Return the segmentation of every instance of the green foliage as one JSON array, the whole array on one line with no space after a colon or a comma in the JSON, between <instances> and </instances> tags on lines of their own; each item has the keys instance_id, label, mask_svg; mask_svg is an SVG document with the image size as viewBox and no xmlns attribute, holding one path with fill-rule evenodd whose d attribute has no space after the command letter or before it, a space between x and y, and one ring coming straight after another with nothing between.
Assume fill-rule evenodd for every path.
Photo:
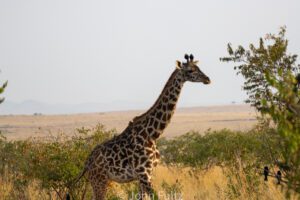
<instances>
[{"instance_id":1,"label":"green foliage","mask_svg":"<svg viewBox=\"0 0 300 200\"><path fill-rule=\"evenodd\" d=\"M249 44L249 48L247 51L243 46L239 45L234 51L231 44L228 44L227 48L229 56L227 57L220 58L221 61L226 62L233 62L237 64L234 68L237 72L237 74L241 74L245 79L243 89L248 93L248 99L245 101L261 111L264 108L262 104L261 99L265 99L267 101L272 101L280 106L281 102L275 98L273 88L270 82L266 78L266 74L268 73L276 77L280 76L279 72L285 73L287 72L296 73L299 69L299 65L296 64L297 55L291 55L287 53L288 40L285 37L286 28L282 27L278 35L268 34L264 39L260 37L259 43L256 48L253 44Z\"/></svg>"},{"instance_id":2,"label":"green foliage","mask_svg":"<svg viewBox=\"0 0 300 200\"><path fill-rule=\"evenodd\" d=\"M75 199L84 199L87 194L88 184L84 178L78 183L80 184L70 186L70 182L72 182L83 169L84 163L89 154L96 145L112 137L115 131L106 131L102 125L98 125L93 129L78 129L77 134L71 137L62 134L57 136L53 136L49 138L33 138L23 141L6 141L4 137L0 141L0 172L2 177L6 178L1 181L9 182L13 185L11 193L15 193L20 198L19 194L24 194L24 191L28 190L28 185L38 181L39 189L50 195L54 192L58 199L64 199L67 192Z\"/></svg>"},{"instance_id":3,"label":"green foliage","mask_svg":"<svg viewBox=\"0 0 300 200\"><path fill-rule=\"evenodd\" d=\"M261 172L264 166L267 165L273 168L275 163L273 158L280 158L282 153L281 150L282 144L274 129L265 128L265 124L260 124L255 128L247 132L232 131L228 130L213 131L209 130L203 135L195 132L186 134L171 140L162 139L159 143L159 148L163 156L163 160L167 165L175 164L182 166L187 166L195 168L208 169L215 166L221 167L228 181L226 190L224 192L229 199L240 199L246 195L258 198L262 196L263 191L261 190L262 180Z\"/></svg>"},{"instance_id":4,"label":"green foliage","mask_svg":"<svg viewBox=\"0 0 300 200\"><path fill-rule=\"evenodd\" d=\"M0 94L2 94L7 86L8 82L7 81L1 86L0 87ZM0 98L0 105L4 100L6 98Z\"/></svg>"},{"instance_id":5,"label":"green foliage","mask_svg":"<svg viewBox=\"0 0 300 200\"><path fill-rule=\"evenodd\" d=\"M300 193L300 101L299 96L300 74L300 66L296 64L297 59L297 55L287 53L288 41L285 37L286 28L282 27L278 35L268 34L265 39L260 38L259 46L255 48L253 44L249 44L249 50L245 50L241 45L234 51L229 43L228 50L229 57L220 58L222 61L239 63L235 68L238 74L242 74L245 79L243 90L247 91L249 103L260 111L265 119L271 118L276 127L276 131L282 142L282 158L277 160L277 164L285 173L288 180L288 187Z\"/></svg>"},{"instance_id":6,"label":"green foliage","mask_svg":"<svg viewBox=\"0 0 300 200\"><path fill-rule=\"evenodd\" d=\"M299 97L300 93L297 87L298 83L297 78L294 74L288 71L289 72L280 72L280 77L277 77L270 74L266 74L266 79L273 87L276 92L272 96L282 102L280 106L272 101L266 101L264 98L262 102L265 108L266 108L263 113L271 117L276 124L278 132L285 142L284 158L280 164L285 167L286 175L289 181L289 187L300 193L300 108Z\"/></svg>"},{"instance_id":7,"label":"green foliage","mask_svg":"<svg viewBox=\"0 0 300 200\"><path fill-rule=\"evenodd\" d=\"M270 151L272 151L272 156L279 156L280 152L273 150L280 145L272 129L270 129L263 131L259 126L257 128L247 132L231 131L226 129L219 131L212 131L208 130L204 135L194 132L183 135L171 140L161 140L158 144L161 153L163 157L163 161L167 164L177 163L186 166L199 167L203 169L207 169L213 166L231 166L235 164L237 157L243 161L247 162L247 164L253 168L261 168L262 166L273 162L272 158L270 155Z\"/></svg>"}]
</instances>

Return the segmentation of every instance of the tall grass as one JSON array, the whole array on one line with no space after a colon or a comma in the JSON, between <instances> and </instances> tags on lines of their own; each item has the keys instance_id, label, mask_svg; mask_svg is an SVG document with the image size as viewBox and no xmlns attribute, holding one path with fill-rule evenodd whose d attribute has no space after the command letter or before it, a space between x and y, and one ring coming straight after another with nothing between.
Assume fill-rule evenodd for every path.
<instances>
[{"instance_id":1,"label":"tall grass","mask_svg":"<svg viewBox=\"0 0 300 200\"><path fill-rule=\"evenodd\" d=\"M276 189L272 183L268 184L264 182L261 173L264 165L268 165L271 169L276 167L276 162L281 156L281 142L272 129L267 129L262 126L258 126L250 131L244 132L226 130L216 131L209 130L202 134L191 132L170 140L162 138L158 143L162 158L160 166L154 170L154 186L161 198L174 200L185 199L210 199L214 198L229 199L267 199L271 197L276 200L284 198L281 191ZM0 199L65 199L68 192L74 199L90 199L92 195L91 188L88 182L84 177L77 185L69 185L80 172L88 155L96 145L115 136L115 131L105 129L101 124L92 129L79 128L72 137L62 134L45 138L31 138L21 141L8 141L2 136L0 140ZM137 194L137 183L123 184L112 184L108 193L108 199L131 199ZM272 196L275 190L278 197Z\"/></svg>"}]
</instances>

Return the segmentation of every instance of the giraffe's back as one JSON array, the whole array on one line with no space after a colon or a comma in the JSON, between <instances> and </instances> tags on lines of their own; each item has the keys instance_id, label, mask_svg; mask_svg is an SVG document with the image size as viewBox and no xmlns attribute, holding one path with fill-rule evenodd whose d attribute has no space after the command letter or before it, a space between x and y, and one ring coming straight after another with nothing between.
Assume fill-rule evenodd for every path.
<instances>
[{"instance_id":1,"label":"giraffe's back","mask_svg":"<svg viewBox=\"0 0 300 200\"><path fill-rule=\"evenodd\" d=\"M104 176L109 179L120 183L129 182L137 178L131 164L132 151L128 140L124 135L120 134L120 135L115 137L110 140L103 143L104 144L97 145L90 155L88 163L88 173L90 178L96 177L101 178Z\"/></svg>"}]
</instances>

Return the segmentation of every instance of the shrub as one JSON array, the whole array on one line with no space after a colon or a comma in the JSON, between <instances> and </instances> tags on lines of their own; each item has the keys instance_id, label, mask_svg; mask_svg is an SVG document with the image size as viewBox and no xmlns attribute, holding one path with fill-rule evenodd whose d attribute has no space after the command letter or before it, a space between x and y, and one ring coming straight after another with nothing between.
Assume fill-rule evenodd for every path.
<instances>
[{"instance_id":1,"label":"shrub","mask_svg":"<svg viewBox=\"0 0 300 200\"><path fill-rule=\"evenodd\" d=\"M102 125L98 125L93 129L88 129L82 128L77 130L77 132L74 136L70 137L63 134L46 138L33 138L23 141L6 141L3 137L0 141L0 169L2 181L12 184L10 195L15 194L17 199L22 198L18 195L25 195L29 185L37 182L38 188L50 197L54 195L61 199L65 199L66 193L68 193L75 199L84 199L87 194L88 187L87 182L84 178L76 185L70 184L82 170L86 159L94 146L112 137L115 131L106 131ZM23 199L27 197L22 197Z\"/></svg>"}]
</instances>

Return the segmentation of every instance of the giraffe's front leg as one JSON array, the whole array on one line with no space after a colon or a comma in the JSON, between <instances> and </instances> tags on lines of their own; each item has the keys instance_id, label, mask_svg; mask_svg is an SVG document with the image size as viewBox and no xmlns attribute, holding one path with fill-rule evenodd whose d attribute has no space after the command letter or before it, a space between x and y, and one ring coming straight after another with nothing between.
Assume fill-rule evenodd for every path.
<instances>
[{"instance_id":1,"label":"giraffe's front leg","mask_svg":"<svg viewBox=\"0 0 300 200\"><path fill-rule=\"evenodd\" d=\"M149 196L151 200L154 200L155 195L154 190L152 186L151 179L151 175L146 173L142 173L144 174L139 174L139 192L138 199L140 200L144 200L147 194Z\"/></svg>"}]
</instances>

